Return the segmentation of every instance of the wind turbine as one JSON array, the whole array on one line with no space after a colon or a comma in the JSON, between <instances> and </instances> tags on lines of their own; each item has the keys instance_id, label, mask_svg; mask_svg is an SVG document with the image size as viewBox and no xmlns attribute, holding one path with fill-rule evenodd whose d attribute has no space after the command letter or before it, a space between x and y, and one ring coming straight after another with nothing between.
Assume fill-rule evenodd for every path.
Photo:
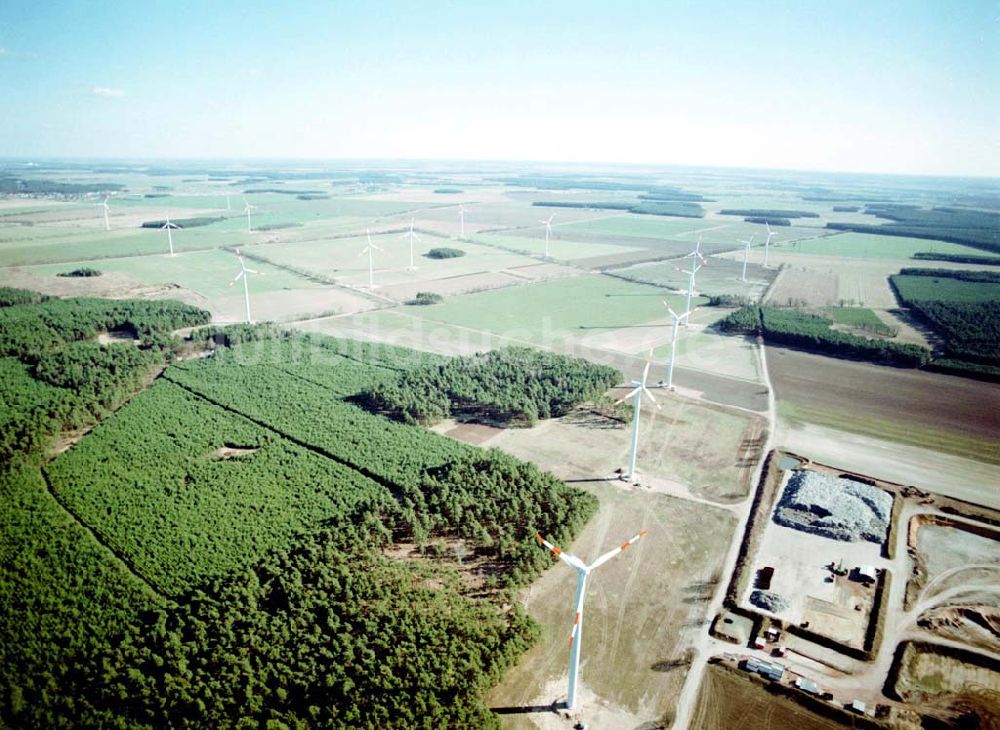
<instances>
[{"instance_id":1,"label":"wind turbine","mask_svg":"<svg viewBox=\"0 0 1000 730\"><path fill-rule=\"evenodd\" d=\"M741 242L745 244L745 248L742 271L741 280L742 282L746 282L746 272L749 253L755 234L747 240Z\"/></svg>"},{"instance_id":2,"label":"wind turbine","mask_svg":"<svg viewBox=\"0 0 1000 730\"><path fill-rule=\"evenodd\" d=\"M231 211L232 210L231 206L230 195L226 194L227 211Z\"/></svg>"},{"instance_id":3,"label":"wind turbine","mask_svg":"<svg viewBox=\"0 0 1000 730\"><path fill-rule=\"evenodd\" d=\"M553 214L546 220L540 220L539 223L545 224L545 250L544 254L547 259L549 256L549 243L551 232L551 222L555 214Z\"/></svg>"},{"instance_id":4,"label":"wind turbine","mask_svg":"<svg viewBox=\"0 0 1000 730\"><path fill-rule=\"evenodd\" d=\"M465 211L464 204L460 204L460 208L459 212L461 229L460 230L460 239L464 240L465 236L464 217Z\"/></svg>"},{"instance_id":5,"label":"wind turbine","mask_svg":"<svg viewBox=\"0 0 1000 730\"><path fill-rule=\"evenodd\" d=\"M631 546L648 532L644 529L627 541L601 556L588 566L575 556L564 552L559 548L543 538L539 533L535 538L561 560L577 571L577 577L575 597L575 616L569 641L570 645L569 676L566 708L572 711L576 706L576 695L580 653L582 638L584 603L587 580L591 572Z\"/></svg>"},{"instance_id":6,"label":"wind turbine","mask_svg":"<svg viewBox=\"0 0 1000 730\"><path fill-rule=\"evenodd\" d=\"M408 232L404 233L402 237L409 239L409 244L410 262L407 270L416 270L417 267L414 264L414 251L413 246L414 240L420 241L420 237L414 232L414 218L411 216L410 226Z\"/></svg>"},{"instance_id":7,"label":"wind turbine","mask_svg":"<svg viewBox=\"0 0 1000 730\"><path fill-rule=\"evenodd\" d=\"M246 316L247 324L252 323L250 307L250 303L248 285L248 274L253 274L262 275L261 272L246 268L243 258L238 249L234 249L239 261L241 270L231 282L230 287L242 278L244 291Z\"/></svg>"},{"instance_id":8,"label":"wind turbine","mask_svg":"<svg viewBox=\"0 0 1000 730\"><path fill-rule=\"evenodd\" d=\"M175 256L174 252L172 240L172 229L179 228L179 227L171 223L169 216L169 210L166 215L166 220L165 225L161 226L161 230L165 230L167 231L170 254L170 256Z\"/></svg>"},{"instance_id":9,"label":"wind turbine","mask_svg":"<svg viewBox=\"0 0 1000 730\"><path fill-rule=\"evenodd\" d=\"M109 196L106 196L102 204L100 204L103 208L103 214L105 223L106 231L110 231L109 212Z\"/></svg>"},{"instance_id":10,"label":"wind turbine","mask_svg":"<svg viewBox=\"0 0 1000 730\"><path fill-rule=\"evenodd\" d=\"M247 216L248 232L252 232L251 219L250 214L252 210L258 207L250 204L245 198L243 198L245 205L244 212Z\"/></svg>"},{"instance_id":11,"label":"wind turbine","mask_svg":"<svg viewBox=\"0 0 1000 730\"><path fill-rule=\"evenodd\" d=\"M765 223L767 230L767 237L765 243L765 249L764 256L763 265L766 269L768 266L768 254L770 241L777 235L771 231L769 224L766 220Z\"/></svg>"},{"instance_id":12,"label":"wind turbine","mask_svg":"<svg viewBox=\"0 0 1000 730\"><path fill-rule=\"evenodd\" d=\"M687 318L691 310L691 300L695 287L695 277L698 271L702 268L706 261L700 251L701 239L700 237L695 249L683 258L693 258L692 267L690 271L685 270L675 267L679 272L689 274L689 283L687 291L686 310L684 315L685 319L685 327L688 323Z\"/></svg>"},{"instance_id":13,"label":"wind turbine","mask_svg":"<svg viewBox=\"0 0 1000 730\"><path fill-rule=\"evenodd\" d=\"M676 355L676 347L679 323L682 319L686 321L692 311L690 310L681 315L676 314L669 306L665 300L663 302L671 316L673 321L672 329L671 350L671 354L668 369L668 374L666 387L670 390L674 390L674 388L672 380Z\"/></svg>"},{"instance_id":14,"label":"wind turbine","mask_svg":"<svg viewBox=\"0 0 1000 730\"><path fill-rule=\"evenodd\" d=\"M646 386L647 378L652 362L653 351L651 350L644 369L641 381L632 381L634 389L622 398L616 401L616 405L621 403L630 398L634 398L634 409L630 459L627 473L624 478L631 480L635 478L635 467L637 455L639 422L642 397L644 393L659 410L659 405Z\"/></svg>"},{"instance_id":15,"label":"wind turbine","mask_svg":"<svg viewBox=\"0 0 1000 730\"><path fill-rule=\"evenodd\" d=\"M359 255L368 254L369 262L369 288L374 290L375 286L373 278L374 264L374 251L377 250L381 251L382 249L374 244L371 239L370 229L366 229L367 245Z\"/></svg>"}]
</instances>

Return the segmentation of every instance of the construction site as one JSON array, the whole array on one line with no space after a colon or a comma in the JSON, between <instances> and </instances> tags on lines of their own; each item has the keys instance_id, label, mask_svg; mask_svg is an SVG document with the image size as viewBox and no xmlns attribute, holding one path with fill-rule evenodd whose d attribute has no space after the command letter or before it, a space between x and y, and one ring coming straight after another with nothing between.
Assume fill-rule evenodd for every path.
<instances>
[{"instance_id":1,"label":"construction site","mask_svg":"<svg viewBox=\"0 0 1000 730\"><path fill-rule=\"evenodd\" d=\"M723 606L712 625L714 651L691 726L716 726L728 703L749 702L760 687L812 711L809 726L824 727L824 719L865 727L922 727L928 722L995 728L1000 714L1000 511L822 464L773 450L763 471ZM722 671L744 679L743 690L722 697L711 689Z\"/></svg>"}]
</instances>

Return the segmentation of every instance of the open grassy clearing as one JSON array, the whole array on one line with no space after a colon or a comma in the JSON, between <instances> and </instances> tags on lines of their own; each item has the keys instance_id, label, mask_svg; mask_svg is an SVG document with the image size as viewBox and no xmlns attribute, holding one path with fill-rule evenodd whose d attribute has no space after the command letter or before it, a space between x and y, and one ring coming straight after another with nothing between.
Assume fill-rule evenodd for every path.
<instances>
[{"instance_id":1,"label":"open grassy clearing","mask_svg":"<svg viewBox=\"0 0 1000 730\"><path fill-rule=\"evenodd\" d=\"M635 284L603 276L586 275L455 297L440 304L412 309L414 315L428 320L486 331L496 335L526 340L544 345L571 338L577 339L591 335L597 330L634 326L663 316L663 298L676 309L684 304L679 296L666 295L657 287Z\"/></svg>"},{"instance_id":2,"label":"open grassy clearing","mask_svg":"<svg viewBox=\"0 0 1000 730\"><path fill-rule=\"evenodd\" d=\"M747 263L747 282L741 282L742 268L742 261L713 257L698 271L696 279L696 290L703 295L732 295L756 298L760 296L778 272L772 269L765 269L761 266ZM689 269L689 260L682 261L666 261L643 263L612 270L613 274L638 281L646 282L679 290L687 290L689 279L688 275L677 269Z\"/></svg>"},{"instance_id":3,"label":"open grassy clearing","mask_svg":"<svg viewBox=\"0 0 1000 730\"><path fill-rule=\"evenodd\" d=\"M409 263L409 242L398 233L386 235L373 235L372 240L382 251L375 251L375 281L378 286L391 286L526 266L538 263L535 259L468 242L452 243L426 235L413 245L415 271L406 270ZM361 236L303 243L285 243L246 247L247 252L276 263L308 271L343 282L352 286L368 286L368 254L360 254L367 245L367 237ZM425 256L428 251L443 246L458 248L466 252L465 256L448 259L431 259Z\"/></svg>"},{"instance_id":4,"label":"open grassy clearing","mask_svg":"<svg viewBox=\"0 0 1000 730\"><path fill-rule=\"evenodd\" d=\"M741 458L741 449L756 427L749 415L720 409L664 394L659 399L662 409L645 408L642 414L637 469L641 475L665 480L682 485L698 496L722 503L740 500L748 494L744 462ZM544 422L530 429L507 429L487 443L542 466L564 479L603 479L627 463L632 427L584 411L562 418ZM612 482L607 488L619 489L618 483Z\"/></svg>"},{"instance_id":5,"label":"open grassy clearing","mask_svg":"<svg viewBox=\"0 0 1000 730\"><path fill-rule=\"evenodd\" d=\"M628 728L659 721L671 713L683 683L686 665L685 651L697 628L706 620L705 605L713 589L734 519L722 511L661 495L625 491L600 484L582 486L600 498L600 510L573 544L560 546L588 561L644 527L650 531L636 546L592 575L588 588L581 660L581 689L585 697L590 691L628 716ZM524 607L543 627L543 638L487 697L493 708L545 705L564 697L568 650L566 638L572 625L571 597L576 576L558 563L521 595ZM545 714L511 714L503 717L506 728L547 727Z\"/></svg>"},{"instance_id":6,"label":"open grassy clearing","mask_svg":"<svg viewBox=\"0 0 1000 730\"><path fill-rule=\"evenodd\" d=\"M718 730L722 728L739 728L747 730L772 730L776 728L796 728L800 730L839 730L844 727L841 723L818 715L788 699L776 696L760 684L750 681L747 677L726 668L709 665L705 672L690 726L694 730Z\"/></svg>"},{"instance_id":7,"label":"open grassy clearing","mask_svg":"<svg viewBox=\"0 0 1000 730\"><path fill-rule=\"evenodd\" d=\"M172 258L168 255L144 256L103 260L92 265L102 271L119 272L126 274L141 282L149 284L175 284L196 292L210 299L231 296L241 284L229 285L240 271L239 261L234 254L219 250L182 253ZM322 285L281 269L256 262L247 261L247 266L262 273L251 276L250 285L251 294L270 291L317 288ZM73 268L72 264L60 264L29 267L24 267L31 273L53 276Z\"/></svg>"},{"instance_id":8,"label":"open grassy clearing","mask_svg":"<svg viewBox=\"0 0 1000 730\"><path fill-rule=\"evenodd\" d=\"M624 251L640 251L640 248L610 244L574 241L568 234L563 234L554 224L549 246L549 256L557 260L571 260L622 253ZM525 231L520 235L494 234L478 234L471 239L485 244L518 251L532 256L543 256L545 251L544 226L539 226L540 233Z\"/></svg>"},{"instance_id":9,"label":"open grassy clearing","mask_svg":"<svg viewBox=\"0 0 1000 730\"><path fill-rule=\"evenodd\" d=\"M755 343L749 339L726 336L710 331L693 329L685 332L683 328L679 328L677 347L677 367L685 367L749 380L760 381L759 358ZM670 344L662 344L655 349L654 354L657 363L669 362L670 352ZM665 378L665 365L658 369L656 379Z\"/></svg>"}]
</instances>

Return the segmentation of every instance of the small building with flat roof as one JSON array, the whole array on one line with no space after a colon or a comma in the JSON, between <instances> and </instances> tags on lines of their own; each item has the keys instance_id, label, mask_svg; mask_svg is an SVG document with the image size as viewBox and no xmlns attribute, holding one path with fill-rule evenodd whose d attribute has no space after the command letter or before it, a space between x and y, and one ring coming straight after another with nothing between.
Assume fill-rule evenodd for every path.
<instances>
[{"instance_id":1,"label":"small building with flat roof","mask_svg":"<svg viewBox=\"0 0 1000 730\"><path fill-rule=\"evenodd\" d=\"M743 646L747 645L753 632L753 619L736 614L729 611L723 611L715 622L714 633L722 639Z\"/></svg>"},{"instance_id":2,"label":"small building with flat roof","mask_svg":"<svg viewBox=\"0 0 1000 730\"><path fill-rule=\"evenodd\" d=\"M801 676L795 682L795 686L805 692L816 695L820 695L820 691L817 685L814 681Z\"/></svg>"}]
</instances>

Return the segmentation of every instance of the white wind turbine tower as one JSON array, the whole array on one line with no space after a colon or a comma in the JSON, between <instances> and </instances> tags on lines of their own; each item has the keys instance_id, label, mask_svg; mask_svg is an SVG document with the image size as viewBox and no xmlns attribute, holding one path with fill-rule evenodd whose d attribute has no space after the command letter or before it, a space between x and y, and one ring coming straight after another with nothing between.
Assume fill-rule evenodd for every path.
<instances>
[{"instance_id":1,"label":"white wind turbine tower","mask_svg":"<svg viewBox=\"0 0 1000 730\"><path fill-rule=\"evenodd\" d=\"M746 276L746 272L749 253L755 235L751 235L749 239L741 242L745 244L745 247L742 270L741 281L745 283L747 281Z\"/></svg>"},{"instance_id":2,"label":"white wind turbine tower","mask_svg":"<svg viewBox=\"0 0 1000 730\"><path fill-rule=\"evenodd\" d=\"M227 211L231 211L232 210L231 205L230 195L226 194Z\"/></svg>"},{"instance_id":3,"label":"white wind turbine tower","mask_svg":"<svg viewBox=\"0 0 1000 730\"><path fill-rule=\"evenodd\" d=\"M770 228L769 224L765 220L765 224L767 229L767 237L765 243L765 249L764 256L763 265L766 269L768 266L768 259L769 245L772 239L778 235L773 233Z\"/></svg>"},{"instance_id":4,"label":"white wind turbine tower","mask_svg":"<svg viewBox=\"0 0 1000 730\"><path fill-rule=\"evenodd\" d=\"M109 212L110 209L108 204L109 200L109 196L106 196L102 204L100 204L103 208L103 213L106 231L110 231Z\"/></svg>"},{"instance_id":5,"label":"white wind turbine tower","mask_svg":"<svg viewBox=\"0 0 1000 730\"><path fill-rule=\"evenodd\" d=\"M170 256L175 256L172 240L172 229L180 228L176 225L171 223L169 216L169 210L166 215L166 220L165 225L161 226L161 230L165 230L167 231Z\"/></svg>"},{"instance_id":6,"label":"white wind turbine tower","mask_svg":"<svg viewBox=\"0 0 1000 730\"><path fill-rule=\"evenodd\" d=\"M420 237L414 232L414 218L411 216L410 226L408 232L403 234L403 237L409 239L409 248L410 262L407 268L412 271L417 269L414 263L414 240L419 241Z\"/></svg>"},{"instance_id":7,"label":"white wind turbine tower","mask_svg":"<svg viewBox=\"0 0 1000 730\"><path fill-rule=\"evenodd\" d=\"M551 223L553 219L555 214L553 214L546 220L540 220L539 223L545 224L545 250L544 255L547 259L549 256L549 244L552 227L551 228Z\"/></svg>"},{"instance_id":8,"label":"white wind turbine tower","mask_svg":"<svg viewBox=\"0 0 1000 730\"><path fill-rule=\"evenodd\" d=\"M706 260L700 251L701 240L700 237L695 249L684 258L693 258L690 272L676 267L679 272L688 274L689 278L688 288L686 294L686 311L684 315L685 319L685 328L688 324L687 318L691 310L691 301L695 288L695 277L697 273L704 265Z\"/></svg>"},{"instance_id":9,"label":"white wind turbine tower","mask_svg":"<svg viewBox=\"0 0 1000 730\"><path fill-rule=\"evenodd\" d=\"M464 204L460 204L460 208L459 212L460 218L460 238L464 240L465 238L464 216L465 212Z\"/></svg>"},{"instance_id":10,"label":"white wind turbine tower","mask_svg":"<svg viewBox=\"0 0 1000 730\"><path fill-rule=\"evenodd\" d=\"M250 303L248 285L248 274L252 274L263 275L259 272L246 267L243 258L238 249L234 249L239 261L241 270L231 282L230 287L242 278L244 291L246 318L247 324L252 323L250 307Z\"/></svg>"},{"instance_id":11,"label":"white wind turbine tower","mask_svg":"<svg viewBox=\"0 0 1000 730\"><path fill-rule=\"evenodd\" d=\"M674 390L674 386L672 381L676 356L676 347L679 324L681 320L687 320L692 310L690 310L681 315L676 314L669 306L665 300L663 303L667 308L673 320L672 328L671 353L668 370L666 387L670 390Z\"/></svg>"},{"instance_id":12,"label":"white wind turbine tower","mask_svg":"<svg viewBox=\"0 0 1000 730\"><path fill-rule=\"evenodd\" d=\"M364 256L367 252L369 260L369 288L374 290L375 286L373 277L374 267L374 251L376 250L381 251L382 249L374 244L371 239L370 229L366 229L367 245L359 255Z\"/></svg>"},{"instance_id":13,"label":"white wind turbine tower","mask_svg":"<svg viewBox=\"0 0 1000 730\"><path fill-rule=\"evenodd\" d=\"M584 603L587 580L591 572L628 548L646 534L647 530L642 530L638 534L614 549L601 556L588 566L575 556L564 552L538 534L535 538L561 560L577 571L577 577L575 597L575 615L570 640L570 652L568 690L566 708L572 711L576 706L576 694L579 669L580 650L582 638Z\"/></svg>"},{"instance_id":14,"label":"white wind turbine tower","mask_svg":"<svg viewBox=\"0 0 1000 730\"><path fill-rule=\"evenodd\" d=\"M630 456L627 474L624 477L629 480L634 480L637 455L639 425L642 396L646 395L659 410L659 405L646 386L647 378L652 362L653 351L651 350L644 369L641 381L632 381L634 389L617 401L616 405L621 403L630 398L634 398L634 409Z\"/></svg>"},{"instance_id":15,"label":"white wind turbine tower","mask_svg":"<svg viewBox=\"0 0 1000 730\"><path fill-rule=\"evenodd\" d=\"M244 212L247 216L248 232L252 232L251 219L250 215L252 210L258 207L250 204L245 198L243 198L245 205Z\"/></svg>"}]
</instances>

